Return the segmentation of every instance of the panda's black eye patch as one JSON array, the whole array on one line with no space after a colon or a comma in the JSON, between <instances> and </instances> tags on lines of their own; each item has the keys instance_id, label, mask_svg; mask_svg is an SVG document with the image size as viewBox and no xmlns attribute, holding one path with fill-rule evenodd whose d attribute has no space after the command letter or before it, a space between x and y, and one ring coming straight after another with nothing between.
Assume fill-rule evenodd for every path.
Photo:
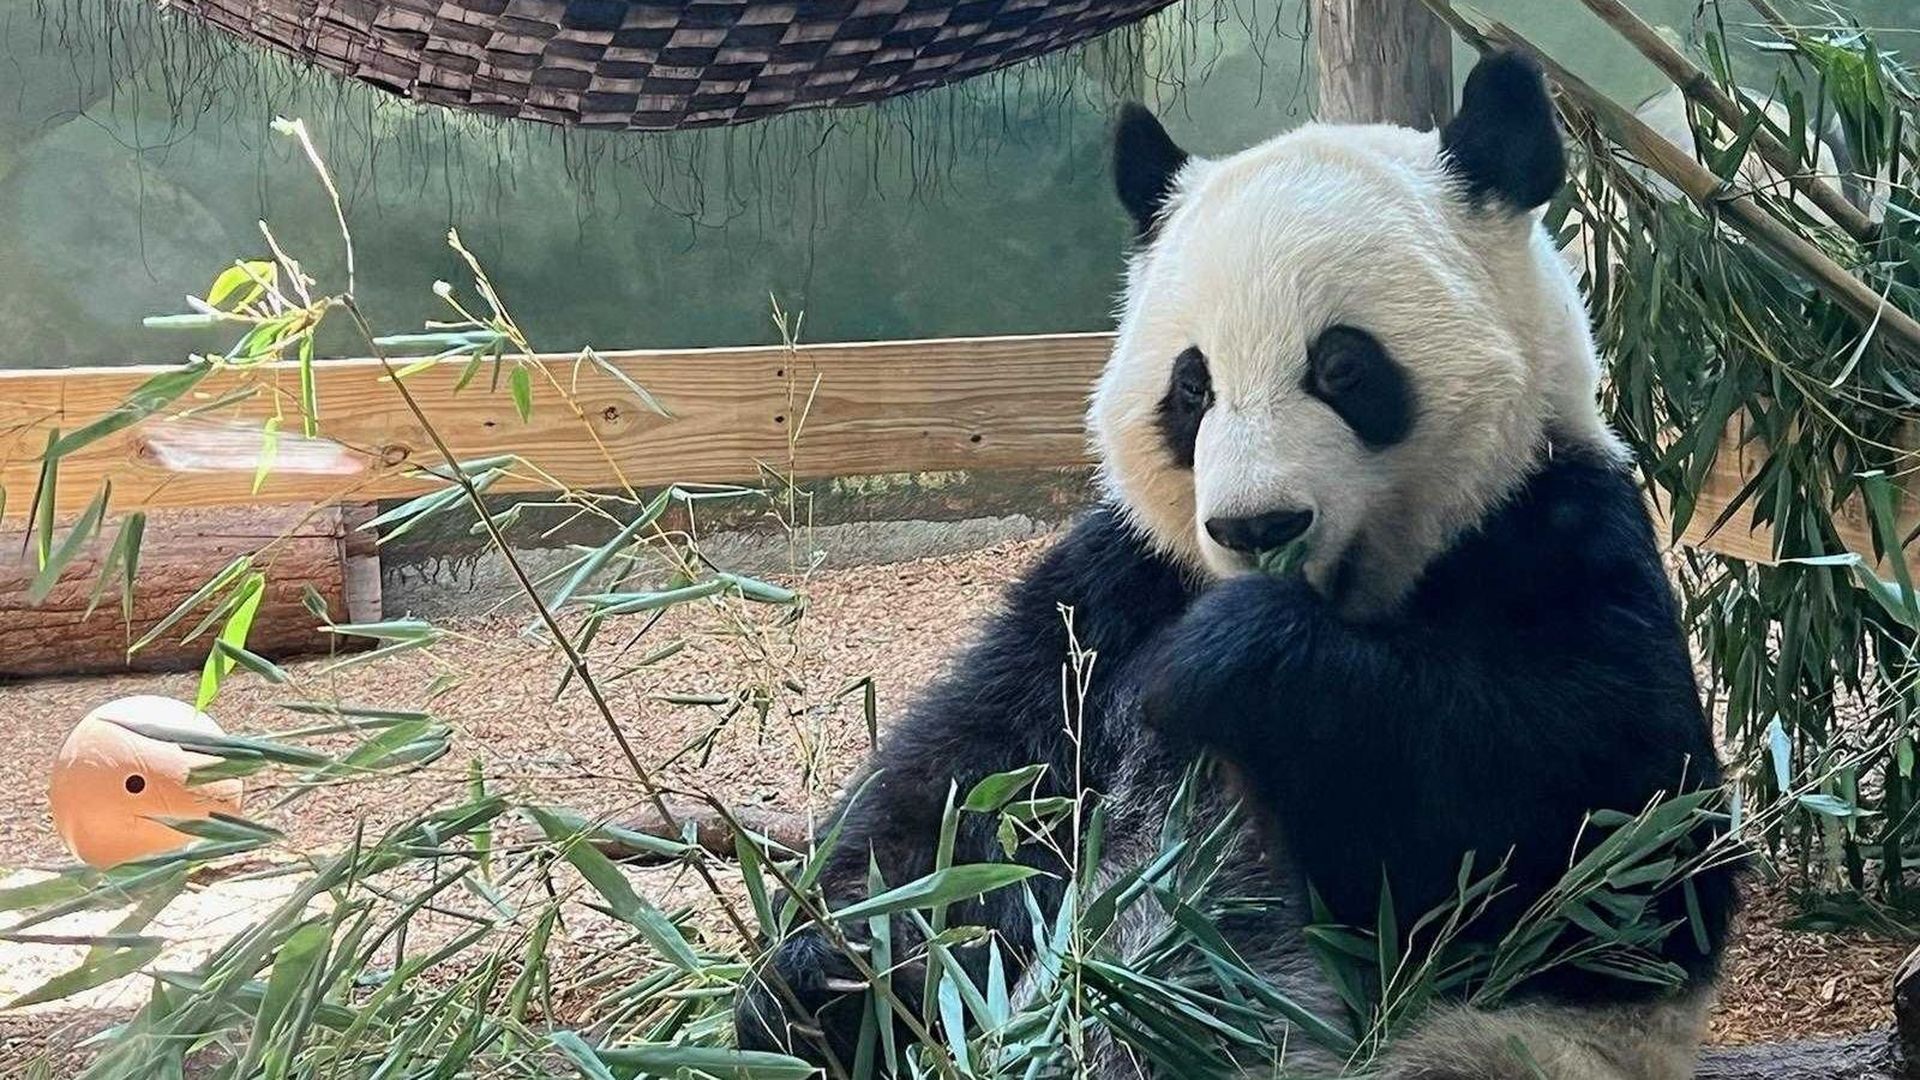
<instances>
[{"instance_id":1,"label":"panda's black eye patch","mask_svg":"<svg viewBox=\"0 0 1920 1080\"><path fill-rule=\"evenodd\" d=\"M1157 422L1167 447L1179 468L1193 468L1196 440L1201 421L1214 398L1206 359L1197 347L1189 347L1176 357L1166 390L1157 408Z\"/></svg>"},{"instance_id":2,"label":"panda's black eye patch","mask_svg":"<svg viewBox=\"0 0 1920 1080\"><path fill-rule=\"evenodd\" d=\"M1306 390L1332 408L1363 442L1374 448L1385 447L1402 441L1412 429L1415 409L1414 395L1405 374L1372 335L1353 327L1341 325L1328 328L1309 346Z\"/></svg>"}]
</instances>

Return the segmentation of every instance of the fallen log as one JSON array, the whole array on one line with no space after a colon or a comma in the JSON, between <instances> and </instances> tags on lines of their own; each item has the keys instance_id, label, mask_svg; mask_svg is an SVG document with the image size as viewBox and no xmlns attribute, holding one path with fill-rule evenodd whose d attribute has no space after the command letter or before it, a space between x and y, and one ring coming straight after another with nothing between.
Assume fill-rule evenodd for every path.
<instances>
[{"instance_id":1,"label":"fallen log","mask_svg":"<svg viewBox=\"0 0 1920 1080\"><path fill-rule=\"evenodd\" d=\"M126 649L238 556L255 555L258 568L266 572L266 589L248 638L249 650L274 660L357 649L368 642L324 632L304 602L308 589L320 596L334 621L368 622L380 619L379 570L372 536L355 528L366 512L356 508L329 507L311 511L279 507L155 514L147 523L139 554L130 620L123 613L118 580L109 583L95 605L94 592L118 528L112 521L65 567L43 601L32 603L28 592L38 571L27 534L20 526L0 530L0 679L129 671L192 670L205 662L211 634L181 642L211 607L209 603L130 657Z\"/></svg>"},{"instance_id":2,"label":"fallen log","mask_svg":"<svg viewBox=\"0 0 1920 1080\"><path fill-rule=\"evenodd\" d=\"M1885 1031L1838 1039L1711 1048L1703 1054L1695 1076L1696 1080L1914 1080L1917 1074L1908 1071L1896 1048L1893 1034Z\"/></svg>"}]
</instances>

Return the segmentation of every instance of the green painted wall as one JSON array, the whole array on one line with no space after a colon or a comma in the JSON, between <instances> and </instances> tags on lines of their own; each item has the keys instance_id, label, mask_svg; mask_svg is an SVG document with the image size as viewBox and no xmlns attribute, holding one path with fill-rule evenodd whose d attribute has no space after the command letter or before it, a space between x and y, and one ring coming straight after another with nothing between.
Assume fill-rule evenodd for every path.
<instances>
[{"instance_id":1,"label":"green painted wall","mask_svg":"<svg viewBox=\"0 0 1920 1080\"><path fill-rule=\"evenodd\" d=\"M362 294L383 329L405 329L439 313L427 285L461 276L443 235L457 225L538 344L553 349L770 342L769 295L806 314L803 336L812 341L1102 328L1106 323L1126 231L1104 180L1104 120L1121 94L1148 98L1192 148L1211 153L1236 148L1308 117L1301 0L1187 0L1141 29L1076 54L873 110L793 116L738 130L670 135L568 135L425 110L228 46L135 0L0 0L0 339L8 343L0 366L54 366L160 360L223 343L142 330L141 315L175 310L233 256L261 251L260 218L326 282L340 273L330 213L305 164L267 126L275 115L304 117L341 178L358 244ZM1573 0L1498 0L1480 5L1517 25L1610 90L1633 99L1660 86L1657 74L1598 28ZM1920 25L1910 0L1876 0L1862 11L1870 23ZM1644 2L1647 17L1688 32L1693 0Z\"/></svg>"}]
</instances>

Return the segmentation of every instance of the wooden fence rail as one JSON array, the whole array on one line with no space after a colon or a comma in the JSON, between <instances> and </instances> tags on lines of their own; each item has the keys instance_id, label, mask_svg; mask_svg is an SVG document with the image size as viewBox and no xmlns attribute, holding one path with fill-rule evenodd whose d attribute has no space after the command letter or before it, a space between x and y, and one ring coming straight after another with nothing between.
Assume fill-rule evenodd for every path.
<instances>
[{"instance_id":1,"label":"wooden fence rail","mask_svg":"<svg viewBox=\"0 0 1920 1080\"><path fill-rule=\"evenodd\" d=\"M487 371L456 394L464 360L442 361L406 377L433 424L463 461L515 452L565 486L604 487L755 480L763 464L797 477L1066 465L1089 460L1083 429L1086 395L1109 350L1109 334L1068 334L804 346L603 353L671 415L660 415L620 380L574 356L543 356L533 378L531 419L523 423L506 388L489 391ZM375 360L343 360L320 363L316 379L322 439L299 438L296 367L289 364L215 374L195 388L195 400L213 404L252 385L252 396L185 419L152 418L64 456L59 465L58 511L78 512L107 479L113 482L113 507L121 510L381 498L414 494L431 488L410 466L440 464L429 440ZM0 371L0 480L9 516L28 511L49 429L73 430L118 406L155 368ZM287 416L265 481L254 491L265 422L279 408ZM538 489L538 479L520 474L494 490Z\"/></svg>"},{"instance_id":2,"label":"wooden fence rail","mask_svg":"<svg viewBox=\"0 0 1920 1080\"><path fill-rule=\"evenodd\" d=\"M609 353L604 357L666 408L664 417L619 379L574 356L543 356L533 381L531 419L523 423L506 389L489 390L487 373L456 393L464 360L442 361L407 377L430 419L463 461L516 452L563 485L588 488L755 480L763 466L799 478L954 470L995 470L1082 464L1090 461L1083 425L1086 398L1111 346L1110 334L1088 333L819 345ZM339 360L317 366L322 439L299 438L293 365L217 373L195 389L198 403L218 403L251 385L256 392L182 420L156 416L62 458L57 510L79 511L106 480L112 480L114 510L362 500L414 495L433 487L411 467L439 464L430 444L375 360ZM25 514L37 483L40 454L50 429L73 430L114 408L159 367L0 371L0 481L7 516ZM1730 440L1704 487L1685 542L1749 559L1771 558L1771 538L1742 512L1709 537L1706 532L1758 463ZM264 423L279 408L288 416L271 471L254 491ZM1850 549L1872 556L1870 528L1858 512L1839 515L1838 526ZM497 484L496 490L535 490L547 485L523 470ZM1904 516L1920 514L1910 496Z\"/></svg>"}]
</instances>

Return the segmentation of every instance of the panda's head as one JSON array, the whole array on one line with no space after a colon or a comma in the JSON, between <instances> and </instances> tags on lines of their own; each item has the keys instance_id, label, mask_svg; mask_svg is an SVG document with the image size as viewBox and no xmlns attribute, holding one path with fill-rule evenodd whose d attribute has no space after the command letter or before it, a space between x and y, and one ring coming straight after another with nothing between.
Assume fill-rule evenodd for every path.
<instances>
[{"instance_id":1,"label":"panda's head","mask_svg":"<svg viewBox=\"0 0 1920 1080\"><path fill-rule=\"evenodd\" d=\"M1208 161L1184 154L1146 110L1131 106L1119 122L1115 158L1117 187L1138 228L1114 352L1092 400L1090 423L1110 493L1154 545L1197 572L1217 577L1247 570L1261 553L1305 537L1307 581L1355 618L1390 613L1432 560L1517 488L1553 444L1619 452L1596 409L1597 363L1583 308L1571 276L1535 214L1564 180L1565 160L1550 101L1536 67L1507 53L1484 59L1469 76L1458 116L1438 134L1391 126L1310 124L1230 157Z\"/></svg>"}]
</instances>

